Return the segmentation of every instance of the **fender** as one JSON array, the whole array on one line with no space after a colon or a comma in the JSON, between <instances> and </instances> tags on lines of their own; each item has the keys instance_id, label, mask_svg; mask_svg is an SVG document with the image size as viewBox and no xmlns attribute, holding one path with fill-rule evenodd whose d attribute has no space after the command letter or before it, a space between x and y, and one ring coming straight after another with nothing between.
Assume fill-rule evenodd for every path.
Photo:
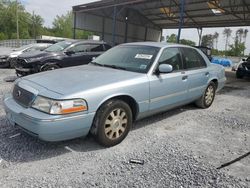
<instances>
[{"instance_id":1,"label":"fender","mask_svg":"<svg viewBox=\"0 0 250 188\"><path fill-rule=\"evenodd\" d=\"M42 71L44 67L48 66L49 65L54 65L58 63L60 61L56 60L52 60L50 61L49 61L44 64L40 67L40 71Z\"/></svg>"}]
</instances>

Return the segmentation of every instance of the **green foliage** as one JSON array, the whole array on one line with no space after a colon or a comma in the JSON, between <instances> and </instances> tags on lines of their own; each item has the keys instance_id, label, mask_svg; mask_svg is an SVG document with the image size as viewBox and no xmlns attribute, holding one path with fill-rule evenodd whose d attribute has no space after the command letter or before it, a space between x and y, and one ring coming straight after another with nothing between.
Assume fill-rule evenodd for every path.
<instances>
[{"instance_id":1,"label":"green foliage","mask_svg":"<svg viewBox=\"0 0 250 188\"><path fill-rule=\"evenodd\" d=\"M43 18L39 15L33 14L28 13L23 5L19 3L17 5L16 1L11 1L7 0L7 1L0 0L0 40L11 39L17 39L17 11L18 9L19 31L19 38L25 39L34 38L41 35L58 36L58 37L71 38L73 37L73 16L71 11L64 15L58 16L54 19L52 28L47 28L43 26L44 22ZM76 38L87 39L89 35L91 35L94 33L80 30L76 30Z\"/></svg>"},{"instance_id":2,"label":"green foliage","mask_svg":"<svg viewBox=\"0 0 250 188\"><path fill-rule=\"evenodd\" d=\"M185 39L181 39L180 41L180 45L181 44L192 46L195 46L197 44L193 41Z\"/></svg>"},{"instance_id":3,"label":"green foliage","mask_svg":"<svg viewBox=\"0 0 250 188\"><path fill-rule=\"evenodd\" d=\"M41 35L41 30L43 23L43 19L38 15L32 15L26 11L23 5L14 1L0 1L0 33L4 33L0 35L0 39L16 39L17 37L17 11L18 13L19 33L19 37L22 38L30 38L35 35L32 34L34 33L37 35Z\"/></svg>"},{"instance_id":4,"label":"green foliage","mask_svg":"<svg viewBox=\"0 0 250 188\"><path fill-rule=\"evenodd\" d=\"M208 34L203 36L202 37L201 45L206 47L213 48L214 40L214 36L212 34Z\"/></svg>"},{"instance_id":5,"label":"green foliage","mask_svg":"<svg viewBox=\"0 0 250 188\"><path fill-rule=\"evenodd\" d=\"M177 43L177 35L173 34L169 35L171 36L166 36L166 39L168 43Z\"/></svg>"},{"instance_id":6,"label":"green foliage","mask_svg":"<svg viewBox=\"0 0 250 188\"><path fill-rule=\"evenodd\" d=\"M180 41L180 45L181 44L192 46L195 46L197 44L193 41L185 39L181 39ZM171 35L166 37L168 43L177 43L177 35L173 34L171 34Z\"/></svg>"}]
</instances>

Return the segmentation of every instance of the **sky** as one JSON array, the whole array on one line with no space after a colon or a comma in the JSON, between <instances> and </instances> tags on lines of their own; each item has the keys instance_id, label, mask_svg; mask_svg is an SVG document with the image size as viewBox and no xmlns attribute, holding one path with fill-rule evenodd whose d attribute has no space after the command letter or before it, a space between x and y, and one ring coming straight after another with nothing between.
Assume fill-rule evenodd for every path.
<instances>
[{"instance_id":1,"label":"sky","mask_svg":"<svg viewBox=\"0 0 250 188\"><path fill-rule=\"evenodd\" d=\"M43 17L45 22L44 25L48 27L51 27L54 19L57 15L61 15L67 13L67 10L68 11L72 10L72 6L96 1L98 0L56 0L58 1L52 0L20 0L25 6L26 10L31 13L34 11L36 15L37 14ZM218 50L224 50L225 48L225 39L222 33L223 33L224 28L204 28L203 31L203 35L208 34L213 34L216 32L220 33L219 34ZM198 33L196 29L183 29L181 34L181 38L183 38L195 41L197 45L198 44L199 36L198 38ZM234 28L230 28L233 30L232 34L233 38L235 35L235 31L239 28L243 28L243 29L247 28L249 31L246 44L247 49L246 50L246 54L250 54L250 27L236 27ZM173 33L177 34L179 30L173 29L168 29L170 30L165 29L163 32L163 36L170 35ZM234 41L233 40L232 37L230 43Z\"/></svg>"}]
</instances>

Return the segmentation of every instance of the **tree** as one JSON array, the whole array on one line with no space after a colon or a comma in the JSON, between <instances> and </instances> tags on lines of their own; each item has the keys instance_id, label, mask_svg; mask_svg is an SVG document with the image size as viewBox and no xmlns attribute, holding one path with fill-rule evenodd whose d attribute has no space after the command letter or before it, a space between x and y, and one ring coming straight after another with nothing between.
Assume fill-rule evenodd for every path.
<instances>
[{"instance_id":1,"label":"tree","mask_svg":"<svg viewBox=\"0 0 250 188\"><path fill-rule=\"evenodd\" d=\"M180 42L182 44L191 46L195 46L197 44L193 41L185 39L181 39Z\"/></svg>"},{"instance_id":2,"label":"tree","mask_svg":"<svg viewBox=\"0 0 250 188\"><path fill-rule=\"evenodd\" d=\"M225 28L223 32L223 34L226 39L225 47L225 51L226 53L229 43L229 37L231 36L232 32L233 31L229 28Z\"/></svg>"},{"instance_id":3,"label":"tree","mask_svg":"<svg viewBox=\"0 0 250 188\"><path fill-rule=\"evenodd\" d=\"M214 41L215 39L215 45L216 43L215 49L218 49L218 43L219 33L217 32L215 32L213 36Z\"/></svg>"},{"instance_id":4,"label":"tree","mask_svg":"<svg viewBox=\"0 0 250 188\"><path fill-rule=\"evenodd\" d=\"M227 51L228 55L233 56L243 56L244 54L245 48L246 50L245 44L246 43L242 42L242 38L244 33L244 30L242 29L238 29L235 33L234 43L228 46L230 47L230 48L228 52Z\"/></svg>"},{"instance_id":5,"label":"tree","mask_svg":"<svg viewBox=\"0 0 250 188\"><path fill-rule=\"evenodd\" d=\"M202 40L201 45L206 47L213 48L213 46L214 38L212 34L208 34L203 36L202 35Z\"/></svg>"},{"instance_id":6,"label":"tree","mask_svg":"<svg viewBox=\"0 0 250 188\"><path fill-rule=\"evenodd\" d=\"M24 6L20 3L17 4L16 1L6 1L0 0L0 31L1 35L0 39L16 39L17 37L16 14L18 9L19 25L19 34L20 38L30 38L33 34L35 29L36 36L37 35L39 35L43 24L43 20L40 16L36 15L32 15L25 10Z\"/></svg>"},{"instance_id":7,"label":"tree","mask_svg":"<svg viewBox=\"0 0 250 188\"><path fill-rule=\"evenodd\" d=\"M177 43L177 35L175 34L171 34L171 35L166 37L168 43ZM194 46L197 44L193 41L185 39L181 39L180 41L180 45L181 44L192 46Z\"/></svg>"},{"instance_id":8,"label":"tree","mask_svg":"<svg viewBox=\"0 0 250 188\"><path fill-rule=\"evenodd\" d=\"M73 34L73 15L71 11L70 11L65 15L57 16L59 15L57 15L53 22L53 25L52 30L55 36L67 38L72 38ZM87 39L89 35L94 35L92 34L94 33L81 30L76 30L76 38L85 39Z\"/></svg>"},{"instance_id":9,"label":"tree","mask_svg":"<svg viewBox=\"0 0 250 188\"><path fill-rule=\"evenodd\" d=\"M168 43L177 43L177 36L175 34L171 34L171 35L166 37Z\"/></svg>"}]
</instances>

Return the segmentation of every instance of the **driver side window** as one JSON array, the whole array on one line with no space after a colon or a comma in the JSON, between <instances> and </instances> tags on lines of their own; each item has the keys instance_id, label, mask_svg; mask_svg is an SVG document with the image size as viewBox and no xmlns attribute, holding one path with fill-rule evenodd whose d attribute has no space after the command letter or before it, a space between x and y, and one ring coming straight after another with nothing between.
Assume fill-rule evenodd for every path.
<instances>
[{"instance_id":1,"label":"driver side window","mask_svg":"<svg viewBox=\"0 0 250 188\"><path fill-rule=\"evenodd\" d=\"M180 52L178 48L173 48L172 47L164 49L159 59L159 65L162 64L167 64L172 65L173 69L173 71L178 71L183 69L183 66Z\"/></svg>"},{"instance_id":2,"label":"driver side window","mask_svg":"<svg viewBox=\"0 0 250 188\"><path fill-rule=\"evenodd\" d=\"M87 47L88 46L84 44L81 44L74 46L66 51L72 51L76 53L86 52Z\"/></svg>"}]
</instances>

